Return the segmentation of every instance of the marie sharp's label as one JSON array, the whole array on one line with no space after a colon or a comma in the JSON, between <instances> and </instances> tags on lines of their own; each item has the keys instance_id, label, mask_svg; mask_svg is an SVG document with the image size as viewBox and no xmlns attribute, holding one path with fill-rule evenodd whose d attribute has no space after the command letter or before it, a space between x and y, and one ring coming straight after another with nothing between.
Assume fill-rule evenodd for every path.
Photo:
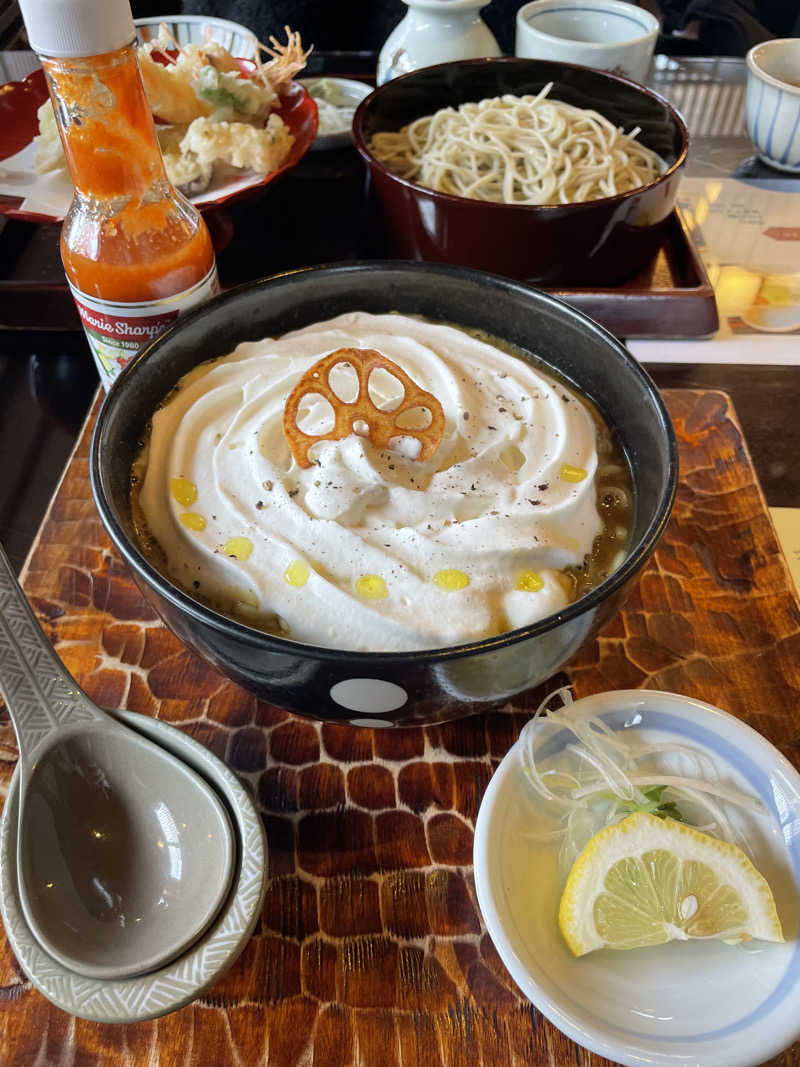
<instances>
[{"instance_id":1,"label":"marie sharp's label","mask_svg":"<svg viewBox=\"0 0 800 1067\"><path fill-rule=\"evenodd\" d=\"M123 304L104 301L88 295L70 285L71 291L99 372L103 386L107 391L121 371L134 357L142 346L152 340L183 312L216 294L220 290L215 264L205 278L189 289L172 297L161 300Z\"/></svg>"}]
</instances>

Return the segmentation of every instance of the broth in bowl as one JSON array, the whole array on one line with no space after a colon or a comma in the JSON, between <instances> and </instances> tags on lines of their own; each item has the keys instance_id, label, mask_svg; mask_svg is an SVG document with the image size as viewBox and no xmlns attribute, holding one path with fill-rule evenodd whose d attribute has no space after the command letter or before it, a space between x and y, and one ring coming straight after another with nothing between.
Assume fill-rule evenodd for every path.
<instances>
[{"instance_id":1,"label":"broth in bowl","mask_svg":"<svg viewBox=\"0 0 800 1067\"><path fill-rule=\"evenodd\" d=\"M155 567L192 597L242 623L308 645L367 652L409 652L460 645L516 630L556 613L604 581L625 559L634 515L631 478L623 451L595 407L534 356L485 333L399 313L373 314L356 310L273 338L244 342L227 355L201 363L181 379L154 415L132 479L132 509L140 546Z\"/></svg>"}]
</instances>

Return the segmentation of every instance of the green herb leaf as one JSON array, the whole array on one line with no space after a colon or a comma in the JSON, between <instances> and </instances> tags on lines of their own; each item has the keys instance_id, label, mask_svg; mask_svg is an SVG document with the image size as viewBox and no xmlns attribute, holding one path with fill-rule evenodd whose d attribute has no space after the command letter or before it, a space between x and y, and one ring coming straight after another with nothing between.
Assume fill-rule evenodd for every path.
<instances>
[{"instance_id":1,"label":"green herb leaf","mask_svg":"<svg viewBox=\"0 0 800 1067\"><path fill-rule=\"evenodd\" d=\"M218 107L231 109L235 112L241 114L246 112L246 104L231 91L223 87L202 87L195 90L198 96L209 103Z\"/></svg>"},{"instance_id":2,"label":"green herb leaf","mask_svg":"<svg viewBox=\"0 0 800 1067\"><path fill-rule=\"evenodd\" d=\"M628 814L643 811L660 818L670 818L676 821L685 822L684 818L673 801L662 801L661 797L667 786L663 785L644 786L641 790L646 799L646 803L642 804L635 801L623 801L619 803L620 810Z\"/></svg>"}]
</instances>

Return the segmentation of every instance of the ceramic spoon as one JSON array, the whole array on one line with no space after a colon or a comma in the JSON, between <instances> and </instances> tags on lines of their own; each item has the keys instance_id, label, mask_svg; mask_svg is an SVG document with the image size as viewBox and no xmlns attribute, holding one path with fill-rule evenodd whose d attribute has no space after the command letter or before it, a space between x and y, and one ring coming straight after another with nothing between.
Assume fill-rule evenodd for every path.
<instances>
[{"instance_id":1,"label":"ceramic spoon","mask_svg":"<svg viewBox=\"0 0 800 1067\"><path fill-rule=\"evenodd\" d=\"M92 978L121 978L148 973L177 957L209 927L226 899L234 872L236 849L231 823L218 796L201 777L173 755L112 718L90 701L63 666L40 628L0 546L0 688L16 731L19 747L19 822L17 840L18 892L26 920L43 949L71 971Z\"/></svg>"}]
</instances>

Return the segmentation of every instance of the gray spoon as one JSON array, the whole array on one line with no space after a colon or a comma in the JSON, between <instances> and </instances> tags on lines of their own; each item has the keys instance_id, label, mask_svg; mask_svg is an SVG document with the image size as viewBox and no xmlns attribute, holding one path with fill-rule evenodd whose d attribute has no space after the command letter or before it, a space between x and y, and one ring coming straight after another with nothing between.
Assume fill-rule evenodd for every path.
<instances>
[{"instance_id":1,"label":"gray spoon","mask_svg":"<svg viewBox=\"0 0 800 1067\"><path fill-rule=\"evenodd\" d=\"M0 688L17 734L19 749L19 816L17 856L19 898L29 927L44 950L72 972L91 978L122 978L149 973L180 955L209 928L227 897L234 873L236 850L231 823L218 795L198 774L160 746L119 723L90 701L65 669L41 629L0 546Z\"/></svg>"}]
</instances>

